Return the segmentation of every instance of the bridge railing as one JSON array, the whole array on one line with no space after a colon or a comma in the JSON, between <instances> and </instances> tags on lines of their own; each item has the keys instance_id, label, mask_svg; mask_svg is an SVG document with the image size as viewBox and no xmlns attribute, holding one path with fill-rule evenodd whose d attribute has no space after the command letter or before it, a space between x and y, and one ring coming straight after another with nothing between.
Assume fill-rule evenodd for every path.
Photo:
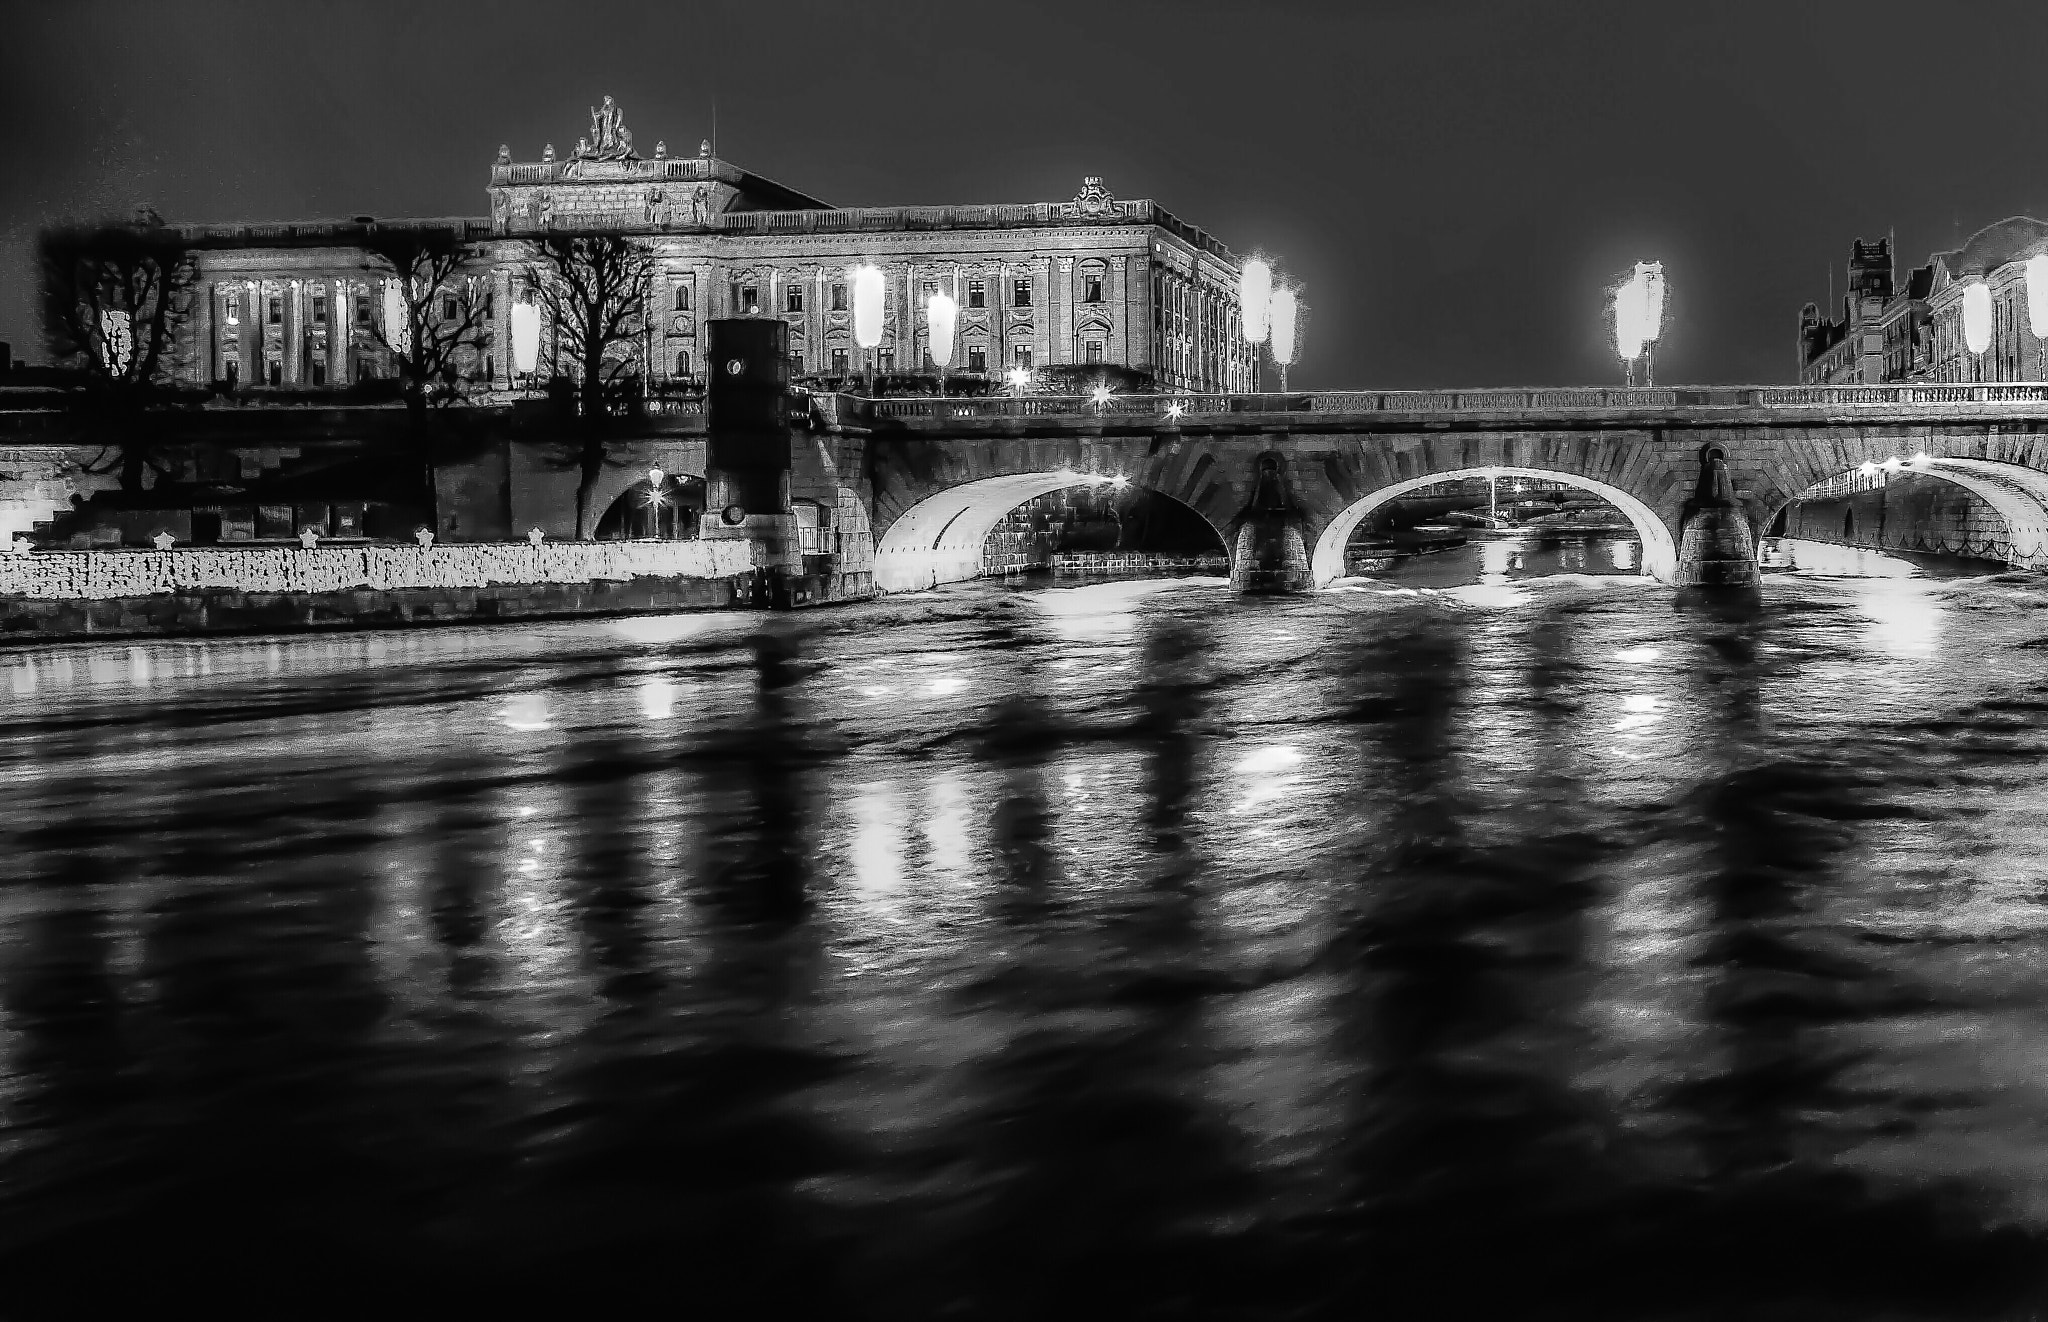
<instances>
[{"instance_id":1,"label":"bridge railing","mask_svg":"<svg viewBox=\"0 0 2048 1322\"><path fill-rule=\"evenodd\" d=\"M929 397L860 399L856 405L875 419L959 420L1078 415L1184 417L1254 412L1377 413L1534 413L1722 407L1745 408L1838 408L2027 403L2048 403L2048 382L1806 387L1762 386L1533 388L1486 388L1434 391L1346 391L1251 394L1181 394L1082 396L1033 395L956 398Z\"/></svg>"}]
</instances>

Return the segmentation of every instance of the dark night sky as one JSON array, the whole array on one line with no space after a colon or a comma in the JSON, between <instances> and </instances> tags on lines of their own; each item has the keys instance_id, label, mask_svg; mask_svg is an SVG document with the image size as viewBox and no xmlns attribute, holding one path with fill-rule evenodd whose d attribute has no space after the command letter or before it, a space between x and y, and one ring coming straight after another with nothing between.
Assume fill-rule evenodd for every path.
<instances>
[{"instance_id":1,"label":"dark night sky","mask_svg":"<svg viewBox=\"0 0 2048 1322\"><path fill-rule=\"evenodd\" d=\"M1432 0L996 4L503 0L493 3L0 0L0 114L8 144L0 208L0 336L37 360L27 261L35 227L61 217L124 216L144 201L176 220L486 213L486 170L501 140L522 160L571 146L601 94L616 96L643 151L661 137L682 154L708 133L716 91L720 156L841 205L1063 200L1096 173L1120 196L1150 196L1243 253L1262 248L1304 283L1310 313L1296 384L1319 387L1579 383L1618 379L1601 320L1602 287L1636 258L1662 258L1673 290L1661 380L1780 381L1791 376L1797 307L1822 298L1852 239L1896 229L1903 266L2006 214L2048 212L2048 116L2040 108L2048 10L2037 4Z\"/></svg>"}]
</instances>

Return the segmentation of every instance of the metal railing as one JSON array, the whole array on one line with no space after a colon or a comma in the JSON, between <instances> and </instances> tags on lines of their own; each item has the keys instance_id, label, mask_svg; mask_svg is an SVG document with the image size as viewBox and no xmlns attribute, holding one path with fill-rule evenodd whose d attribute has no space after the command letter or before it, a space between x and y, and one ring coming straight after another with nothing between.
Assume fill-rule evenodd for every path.
<instances>
[{"instance_id":1,"label":"metal railing","mask_svg":"<svg viewBox=\"0 0 2048 1322\"><path fill-rule=\"evenodd\" d=\"M1028 395L963 398L926 397L862 399L857 403L875 419L963 420L1050 416L1154 416L1166 418L1273 412L1420 414L1538 414L1628 410L1657 411L1704 408L1841 408L1846 410L1923 405L2048 404L2048 383L2008 383L2004 384L1829 387L1728 387L1488 388L1443 391L1301 392L1282 394L1187 394L1083 396Z\"/></svg>"}]
</instances>

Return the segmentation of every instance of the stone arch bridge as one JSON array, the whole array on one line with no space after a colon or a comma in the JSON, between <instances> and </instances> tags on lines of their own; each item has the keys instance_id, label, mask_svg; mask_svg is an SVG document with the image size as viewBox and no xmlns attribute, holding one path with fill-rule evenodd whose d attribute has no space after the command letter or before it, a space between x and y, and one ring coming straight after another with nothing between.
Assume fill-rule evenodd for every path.
<instances>
[{"instance_id":1,"label":"stone arch bridge","mask_svg":"<svg viewBox=\"0 0 2048 1322\"><path fill-rule=\"evenodd\" d=\"M1106 399L849 400L848 431L863 431L877 585L900 590L971 578L980 572L982 541L1007 512L1028 499L1077 483L1117 478L1176 499L1206 518L1232 553L1234 579L1300 587L1320 586L1341 574L1345 541L1375 507L1409 490L1453 477L1494 473L1560 480L1592 492L1624 511L1642 537L1644 572L1676 584L1753 581L1755 539L1796 496L1824 480L1875 463L1943 479L1978 494L2007 521L2014 563L2048 568L2048 386L1748 387L1341 393L1258 397L1112 396Z\"/></svg>"}]
</instances>

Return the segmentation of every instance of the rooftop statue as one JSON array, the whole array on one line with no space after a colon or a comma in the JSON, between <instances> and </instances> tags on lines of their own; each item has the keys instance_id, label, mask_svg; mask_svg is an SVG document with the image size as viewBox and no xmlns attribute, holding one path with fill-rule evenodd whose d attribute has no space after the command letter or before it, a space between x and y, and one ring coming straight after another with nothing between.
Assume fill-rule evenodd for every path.
<instances>
[{"instance_id":1,"label":"rooftop statue","mask_svg":"<svg viewBox=\"0 0 2048 1322\"><path fill-rule=\"evenodd\" d=\"M639 159L632 149L632 134L623 124L623 113L610 96L604 96L602 106L591 110L591 133L588 141L580 140L575 155L578 160L617 161Z\"/></svg>"}]
</instances>

